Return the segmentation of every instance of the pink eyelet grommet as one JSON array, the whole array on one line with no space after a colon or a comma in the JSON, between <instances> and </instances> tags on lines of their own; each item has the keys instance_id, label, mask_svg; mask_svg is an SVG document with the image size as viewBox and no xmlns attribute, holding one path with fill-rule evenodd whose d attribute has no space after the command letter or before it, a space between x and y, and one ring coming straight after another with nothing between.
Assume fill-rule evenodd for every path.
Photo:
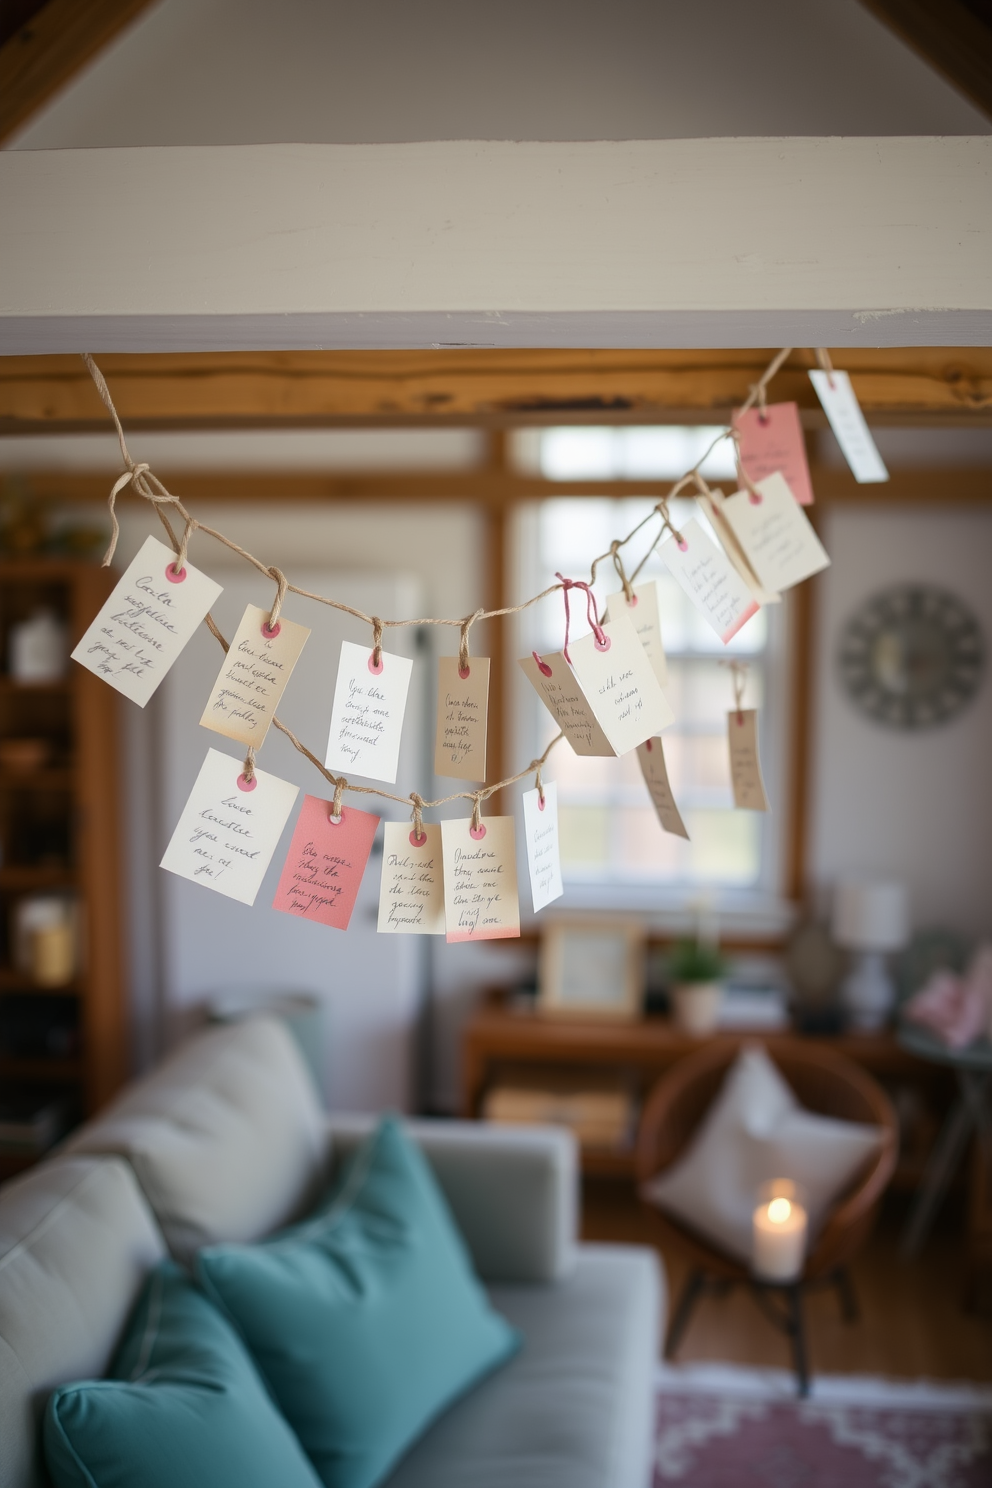
<instances>
[{"instance_id":1,"label":"pink eyelet grommet","mask_svg":"<svg viewBox=\"0 0 992 1488\"><path fill-rule=\"evenodd\" d=\"M611 647L611 638L604 633L601 641L598 637L594 637L594 645L596 650L602 653L607 652Z\"/></svg>"},{"instance_id":2,"label":"pink eyelet grommet","mask_svg":"<svg viewBox=\"0 0 992 1488\"><path fill-rule=\"evenodd\" d=\"M543 812L545 809L546 804L546 800L543 795L539 795L538 802L538 806L539 810Z\"/></svg>"},{"instance_id":3,"label":"pink eyelet grommet","mask_svg":"<svg viewBox=\"0 0 992 1488\"><path fill-rule=\"evenodd\" d=\"M185 566L177 572L175 570L175 565L171 563L166 566L165 574L168 581L174 584L182 583L187 578L187 571Z\"/></svg>"},{"instance_id":4,"label":"pink eyelet grommet","mask_svg":"<svg viewBox=\"0 0 992 1488\"><path fill-rule=\"evenodd\" d=\"M472 839L478 841L483 839L486 834L486 827L484 823L480 823L479 828L470 828L470 835Z\"/></svg>"},{"instance_id":5,"label":"pink eyelet grommet","mask_svg":"<svg viewBox=\"0 0 992 1488\"><path fill-rule=\"evenodd\" d=\"M378 675L382 673L383 669L383 661L381 655L377 666L374 661L374 653L368 658L368 670L374 675Z\"/></svg>"},{"instance_id":6,"label":"pink eyelet grommet","mask_svg":"<svg viewBox=\"0 0 992 1488\"><path fill-rule=\"evenodd\" d=\"M689 547L688 542L682 537L680 535L677 539L677 545L682 553L687 552Z\"/></svg>"},{"instance_id":7,"label":"pink eyelet grommet","mask_svg":"<svg viewBox=\"0 0 992 1488\"><path fill-rule=\"evenodd\" d=\"M409 835L410 845L419 848L425 845L427 841L427 835L425 831L418 837L412 829Z\"/></svg>"},{"instance_id":8,"label":"pink eyelet grommet","mask_svg":"<svg viewBox=\"0 0 992 1488\"><path fill-rule=\"evenodd\" d=\"M635 593L626 601L628 607L636 607L640 597Z\"/></svg>"},{"instance_id":9,"label":"pink eyelet grommet","mask_svg":"<svg viewBox=\"0 0 992 1488\"><path fill-rule=\"evenodd\" d=\"M652 751L653 747L653 741L650 737L645 742L648 752Z\"/></svg>"},{"instance_id":10,"label":"pink eyelet grommet","mask_svg":"<svg viewBox=\"0 0 992 1488\"><path fill-rule=\"evenodd\" d=\"M763 497L761 493L751 489L749 492L749 500L750 504L756 506L762 504Z\"/></svg>"},{"instance_id":11,"label":"pink eyelet grommet","mask_svg":"<svg viewBox=\"0 0 992 1488\"><path fill-rule=\"evenodd\" d=\"M772 422L771 417L767 410L760 410L758 416L758 420L761 425L766 426Z\"/></svg>"},{"instance_id":12,"label":"pink eyelet grommet","mask_svg":"<svg viewBox=\"0 0 992 1488\"><path fill-rule=\"evenodd\" d=\"M257 777L253 776L250 780L242 773L237 780L237 785L240 790L244 792L250 792L255 790L257 785Z\"/></svg>"},{"instance_id":13,"label":"pink eyelet grommet","mask_svg":"<svg viewBox=\"0 0 992 1488\"><path fill-rule=\"evenodd\" d=\"M343 807L340 815L336 817L331 813L328 816L328 820L330 824L336 827L341 825L343 821L344 810Z\"/></svg>"},{"instance_id":14,"label":"pink eyelet grommet","mask_svg":"<svg viewBox=\"0 0 992 1488\"><path fill-rule=\"evenodd\" d=\"M458 667L458 674L461 679L464 680L468 679L471 673L471 667L467 666L464 668Z\"/></svg>"},{"instance_id":15,"label":"pink eyelet grommet","mask_svg":"<svg viewBox=\"0 0 992 1488\"><path fill-rule=\"evenodd\" d=\"M546 677L552 677L552 667L544 661L535 651L532 654L533 659L540 673Z\"/></svg>"},{"instance_id":16,"label":"pink eyelet grommet","mask_svg":"<svg viewBox=\"0 0 992 1488\"><path fill-rule=\"evenodd\" d=\"M274 626L270 626L268 622L263 623L261 630L264 637L271 640L277 637L281 631L281 622L277 621Z\"/></svg>"}]
</instances>

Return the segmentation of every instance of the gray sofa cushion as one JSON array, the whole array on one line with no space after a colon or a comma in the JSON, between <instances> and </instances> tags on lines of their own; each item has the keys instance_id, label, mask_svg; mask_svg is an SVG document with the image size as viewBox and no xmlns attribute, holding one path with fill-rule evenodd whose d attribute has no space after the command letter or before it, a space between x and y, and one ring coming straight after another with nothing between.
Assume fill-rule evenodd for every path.
<instances>
[{"instance_id":1,"label":"gray sofa cushion","mask_svg":"<svg viewBox=\"0 0 992 1488\"><path fill-rule=\"evenodd\" d=\"M163 1240L127 1164L117 1161L56 1158L0 1190L0 1488L33 1488L42 1482L37 1425L49 1392L57 1385L78 1378L102 1376L148 1270L166 1254Z\"/></svg>"},{"instance_id":2,"label":"gray sofa cushion","mask_svg":"<svg viewBox=\"0 0 992 1488\"><path fill-rule=\"evenodd\" d=\"M324 1178L326 1145L325 1118L307 1069L289 1032L279 1020L261 1016L211 1028L187 1042L150 1075L137 1083L67 1144L68 1152L121 1155L129 1161L175 1257L186 1264L201 1246L223 1241L252 1242L304 1213L313 1204Z\"/></svg>"},{"instance_id":3,"label":"gray sofa cushion","mask_svg":"<svg viewBox=\"0 0 992 1488\"><path fill-rule=\"evenodd\" d=\"M493 1304L525 1335L519 1356L448 1411L413 1448L382 1488L597 1488L648 1488L651 1477L654 1369L657 1360L663 1301L661 1272L654 1251L624 1246L582 1245L572 1275L552 1286L496 1286L489 1289Z\"/></svg>"}]
</instances>

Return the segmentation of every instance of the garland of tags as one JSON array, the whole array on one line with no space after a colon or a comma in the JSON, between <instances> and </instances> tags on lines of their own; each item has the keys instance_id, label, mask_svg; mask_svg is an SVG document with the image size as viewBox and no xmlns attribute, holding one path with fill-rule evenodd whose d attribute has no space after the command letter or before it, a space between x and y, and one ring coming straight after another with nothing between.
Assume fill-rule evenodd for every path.
<instances>
[{"instance_id":1,"label":"garland of tags","mask_svg":"<svg viewBox=\"0 0 992 1488\"><path fill-rule=\"evenodd\" d=\"M791 353L786 347L774 358L731 423L646 518L592 562L589 581L556 575L557 582L519 605L475 612L461 619L385 620L295 585L222 533L197 521L143 462L133 462L106 382L90 355L82 358L115 425L125 468L107 498L113 531L103 566L111 564L119 536L115 499L129 485L156 509L170 544L148 536L73 652L73 658L140 706L146 704L202 621L224 649L224 660L199 722L246 749L243 765L210 747L160 866L242 903L253 904L298 796L298 787L258 768L257 755L271 726L281 731L333 787L331 799L305 795L273 902L278 910L346 930L381 818L344 802L345 791L410 805L412 824L386 821L378 928L383 933L445 934L449 941L514 937L520 931L513 816L481 818L484 800L533 774L522 803L534 911L561 897L556 786L541 779L549 754L564 737L579 755L618 756L635 750L663 830L688 838L668 782L661 733L675 718L664 692L667 678L656 581L635 582L653 549L725 645L764 604L830 563L803 509L813 498L797 405L768 405L766 387ZM558 590L563 593L565 626L562 650L518 662L560 728L543 754L513 776L431 801L349 782L344 771L395 784L412 661L384 647L387 628L444 624L460 629L458 656L440 658L435 773L469 782L485 782L490 660L470 655L470 631L476 621L518 613ZM310 631L282 614L287 592L324 603L370 625L371 645L342 642L323 763L277 716L277 709ZM209 614L222 587L187 560L191 536L199 530L236 553L276 585L270 608L248 605L229 643ZM811 379L858 480L888 479L847 378L821 350ZM727 730L734 800L739 809L768 810L757 747L757 711L742 707L747 667L730 664L734 698ZM699 470L716 444L729 437L734 443L740 490L728 498L705 482ZM694 494L718 541L693 517L675 529L668 502L686 489ZM598 566L611 559L621 585L600 617L592 590ZM661 529L629 576L620 551L654 519ZM471 815L435 824L424 822L423 811L461 799L472 802ZM584 599L590 634L571 639L571 602ZM169 514L184 524L178 536Z\"/></svg>"}]
</instances>

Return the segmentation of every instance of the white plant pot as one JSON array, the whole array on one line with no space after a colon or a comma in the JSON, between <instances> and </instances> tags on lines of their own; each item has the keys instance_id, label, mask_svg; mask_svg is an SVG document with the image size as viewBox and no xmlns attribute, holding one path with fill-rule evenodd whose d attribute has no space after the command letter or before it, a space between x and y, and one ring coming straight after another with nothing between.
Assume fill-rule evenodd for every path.
<instances>
[{"instance_id":1,"label":"white plant pot","mask_svg":"<svg viewBox=\"0 0 992 1488\"><path fill-rule=\"evenodd\" d=\"M674 1023L680 1031L697 1036L713 1033L718 1024L723 998L723 984L719 982L695 983L676 984L672 989L672 1010Z\"/></svg>"}]
</instances>

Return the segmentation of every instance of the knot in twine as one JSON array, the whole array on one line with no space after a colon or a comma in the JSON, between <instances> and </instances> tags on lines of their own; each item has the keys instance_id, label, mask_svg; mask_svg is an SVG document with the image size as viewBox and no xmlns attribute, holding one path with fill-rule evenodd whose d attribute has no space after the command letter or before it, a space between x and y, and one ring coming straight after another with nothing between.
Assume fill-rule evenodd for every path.
<instances>
[{"instance_id":1,"label":"knot in twine","mask_svg":"<svg viewBox=\"0 0 992 1488\"><path fill-rule=\"evenodd\" d=\"M472 615L465 618L461 624L460 642L458 657L458 670L463 679L468 676L470 671L469 660L469 633L472 625L485 614L485 609L478 609Z\"/></svg>"},{"instance_id":2,"label":"knot in twine","mask_svg":"<svg viewBox=\"0 0 992 1488\"><path fill-rule=\"evenodd\" d=\"M424 808L424 802L421 796L412 791L409 798L413 806L413 834L417 841L422 841L425 836L422 813Z\"/></svg>"},{"instance_id":3,"label":"knot in twine","mask_svg":"<svg viewBox=\"0 0 992 1488\"><path fill-rule=\"evenodd\" d=\"M246 753L243 770L244 781L249 782L254 778L255 772L255 750L253 746L249 745Z\"/></svg>"},{"instance_id":4,"label":"knot in twine","mask_svg":"<svg viewBox=\"0 0 992 1488\"><path fill-rule=\"evenodd\" d=\"M668 499L664 498L656 504L655 510L662 520L662 531L668 531L684 552L686 544L682 534L671 522L668 503ZM684 477L677 489L687 483L689 477ZM698 472L691 472L699 480Z\"/></svg>"},{"instance_id":5,"label":"knot in twine","mask_svg":"<svg viewBox=\"0 0 992 1488\"><path fill-rule=\"evenodd\" d=\"M530 768L535 771L535 787L537 791L540 804L543 810L545 798L542 779L543 759L532 760Z\"/></svg>"},{"instance_id":6,"label":"knot in twine","mask_svg":"<svg viewBox=\"0 0 992 1488\"><path fill-rule=\"evenodd\" d=\"M720 665L728 667L731 673L734 701L738 725L743 723L742 705L747 682L748 664L737 660L725 661L721 660Z\"/></svg>"},{"instance_id":7,"label":"knot in twine","mask_svg":"<svg viewBox=\"0 0 992 1488\"><path fill-rule=\"evenodd\" d=\"M267 571L268 575L274 579L277 585L277 591L268 622L267 629L270 633L274 631L278 622L288 586L288 581L280 569L275 566L270 566Z\"/></svg>"},{"instance_id":8,"label":"knot in twine","mask_svg":"<svg viewBox=\"0 0 992 1488\"><path fill-rule=\"evenodd\" d=\"M372 616L373 638L372 664L377 670L380 666L382 657L382 643L384 624L378 616Z\"/></svg>"},{"instance_id":9,"label":"knot in twine","mask_svg":"<svg viewBox=\"0 0 992 1488\"><path fill-rule=\"evenodd\" d=\"M601 649L607 649L610 641L599 622L597 606L590 584L584 581L567 580L559 571L555 576L562 583L565 609L565 634L563 653L566 662L571 663L568 646L570 630L570 617L569 590L578 589L585 591L587 604L587 618L594 635L597 646Z\"/></svg>"},{"instance_id":10,"label":"knot in twine","mask_svg":"<svg viewBox=\"0 0 992 1488\"><path fill-rule=\"evenodd\" d=\"M628 605L632 604L635 599L632 583L628 578L620 555L621 541L616 539L611 543L610 554L622 585L625 598Z\"/></svg>"},{"instance_id":11,"label":"knot in twine","mask_svg":"<svg viewBox=\"0 0 992 1488\"><path fill-rule=\"evenodd\" d=\"M473 806L471 822L471 831L478 832L481 826L481 809L483 796L483 792L476 792L473 796Z\"/></svg>"},{"instance_id":12,"label":"knot in twine","mask_svg":"<svg viewBox=\"0 0 992 1488\"><path fill-rule=\"evenodd\" d=\"M347 785L347 780L343 777L335 779L334 786L334 793L332 802L331 815L332 820L336 823L341 821L342 815L342 802L343 792Z\"/></svg>"}]
</instances>

